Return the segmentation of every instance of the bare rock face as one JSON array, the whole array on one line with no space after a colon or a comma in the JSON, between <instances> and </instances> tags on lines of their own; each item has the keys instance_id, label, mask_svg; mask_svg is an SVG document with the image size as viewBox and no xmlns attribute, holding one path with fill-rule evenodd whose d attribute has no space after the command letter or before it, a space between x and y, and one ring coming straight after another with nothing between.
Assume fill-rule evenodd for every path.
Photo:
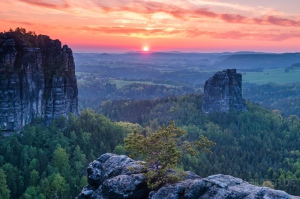
<instances>
[{"instance_id":1,"label":"bare rock face","mask_svg":"<svg viewBox=\"0 0 300 199\"><path fill-rule=\"evenodd\" d=\"M60 40L51 40L48 36L40 35L39 36L26 34L18 32L10 32L6 33L0 33L0 129L6 131L11 131L20 130L33 119L37 117L45 119L45 123L48 124L54 119L63 116L69 117L70 112L78 116L78 101L77 97L78 93L77 82L75 74L75 65L72 50L65 45L62 48Z\"/></svg>"},{"instance_id":2,"label":"bare rock face","mask_svg":"<svg viewBox=\"0 0 300 199\"><path fill-rule=\"evenodd\" d=\"M246 110L246 105L245 101L242 96L242 75L237 73L236 74L236 69L228 69L216 73L213 77L209 78L205 83L204 90L204 99L202 107L205 113L214 112L227 112L230 110L234 110L241 111Z\"/></svg>"},{"instance_id":3,"label":"bare rock face","mask_svg":"<svg viewBox=\"0 0 300 199\"><path fill-rule=\"evenodd\" d=\"M77 199L106 199L110 198L112 199L133 198L131 199L146 198L150 191L147 187L145 179L141 171L141 166L139 163L124 155L118 155L107 153L102 155L96 160L90 163L87 169L88 177L88 183L90 184L83 188Z\"/></svg>"},{"instance_id":4,"label":"bare rock face","mask_svg":"<svg viewBox=\"0 0 300 199\"><path fill-rule=\"evenodd\" d=\"M186 177L182 181L172 184L168 184L155 191L150 191L147 187L139 162L131 159L126 156L107 153L102 155L96 160L89 164L87 171L88 175L88 185L84 187L79 195L76 199L159 199L234 199L256 199L260 198L275 199L300 199L300 197L290 195L285 192L264 187L260 187L252 185L241 179L226 175L219 174L203 178L191 172L186 172Z\"/></svg>"}]
</instances>

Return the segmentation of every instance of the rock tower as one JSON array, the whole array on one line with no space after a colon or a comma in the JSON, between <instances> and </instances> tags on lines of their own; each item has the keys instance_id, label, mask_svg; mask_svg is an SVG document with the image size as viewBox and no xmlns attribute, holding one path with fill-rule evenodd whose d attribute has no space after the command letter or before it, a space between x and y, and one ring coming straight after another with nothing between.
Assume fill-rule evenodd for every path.
<instances>
[{"instance_id":1,"label":"rock tower","mask_svg":"<svg viewBox=\"0 0 300 199\"><path fill-rule=\"evenodd\" d=\"M242 74L236 73L236 69L228 69L226 70L220 71L215 74L205 82L204 91L204 99L202 107L205 113L214 112L227 112L230 110L234 110L241 111L246 110L246 105L245 101L242 96Z\"/></svg>"},{"instance_id":2,"label":"rock tower","mask_svg":"<svg viewBox=\"0 0 300 199\"><path fill-rule=\"evenodd\" d=\"M78 101L77 97L78 93L77 82L75 74L75 65L72 50L65 45L62 48L60 40L53 40L48 37L49 36L30 34L18 31L14 32L0 33L0 130L9 131L19 131L35 117L44 118L45 123L48 124L54 119L63 116L69 117L70 112L78 116Z\"/></svg>"}]
</instances>

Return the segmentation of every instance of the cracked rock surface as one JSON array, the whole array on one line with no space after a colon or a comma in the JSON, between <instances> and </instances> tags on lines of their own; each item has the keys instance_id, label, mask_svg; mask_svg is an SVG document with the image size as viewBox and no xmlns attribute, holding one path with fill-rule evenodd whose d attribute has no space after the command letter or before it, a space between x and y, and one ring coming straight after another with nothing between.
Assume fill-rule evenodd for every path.
<instances>
[{"instance_id":1,"label":"cracked rock surface","mask_svg":"<svg viewBox=\"0 0 300 199\"><path fill-rule=\"evenodd\" d=\"M271 189L272 188L254 186L243 180L228 175L218 174L203 178L191 172L186 172L186 176L184 180L173 184L168 184L155 191L152 191L148 189L144 178L141 172L141 167L138 161L135 161L124 155L118 155L107 153L102 155L96 160L90 163L87 170L88 176L88 185L84 187L76 199L224 199L300 199L300 197L290 195L283 191Z\"/></svg>"}]
</instances>

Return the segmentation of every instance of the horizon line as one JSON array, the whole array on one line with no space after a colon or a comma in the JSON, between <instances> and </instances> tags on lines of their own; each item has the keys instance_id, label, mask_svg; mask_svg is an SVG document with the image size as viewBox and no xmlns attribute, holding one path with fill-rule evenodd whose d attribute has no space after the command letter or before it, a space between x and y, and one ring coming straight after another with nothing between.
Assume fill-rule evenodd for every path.
<instances>
[{"instance_id":1,"label":"horizon line","mask_svg":"<svg viewBox=\"0 0 300 199\"><path fill-rule=\"evenodd\" d=\"M104 52L98 51L100 52L92 51L91 52L85 51L81 51L73 50L73 53L78 54L121 54L138 53L142 54L161 53L171 53L190 54L292 54L290 53L295 54L300 53L300 51L291 51L279 52L261 51L224 51L212 52L214 51L209 52L191 51L149 51L141 51L143 50L131 51L116 52L108 51Z\"/></svg>"}]
</instances>

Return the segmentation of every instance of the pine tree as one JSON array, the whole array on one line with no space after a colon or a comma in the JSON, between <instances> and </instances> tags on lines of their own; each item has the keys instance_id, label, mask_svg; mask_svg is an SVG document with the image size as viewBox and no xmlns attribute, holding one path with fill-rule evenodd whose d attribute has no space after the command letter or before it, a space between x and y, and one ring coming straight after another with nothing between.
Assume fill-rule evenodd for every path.
<instances>
[{"instance_id":1,"label":"pine tree","mask_svg":"<svg viewBox=\"0 0 300 199\"><path fill-rule=\"evenodd\" d=\"M180 180L181 177L180 174L169 173L170 169L175 169L183 153L187 153L197 157L199 150L205 152L210 152L210 147L215 144L202 135L198 141L190 142L184 140L184 136L188 133L181 129L177 128L173 122L171 122L168 127L162 126L155 132L145 137L135 131L133 133L129 134L127 138L125 138L125 149L129 151L131 157L139 157L145 160L146 162L144 166L147 171L144 175L146 177L148 186L151 189L155 189L159 187L164 184Z\"/></svg>"}]
</instances>

